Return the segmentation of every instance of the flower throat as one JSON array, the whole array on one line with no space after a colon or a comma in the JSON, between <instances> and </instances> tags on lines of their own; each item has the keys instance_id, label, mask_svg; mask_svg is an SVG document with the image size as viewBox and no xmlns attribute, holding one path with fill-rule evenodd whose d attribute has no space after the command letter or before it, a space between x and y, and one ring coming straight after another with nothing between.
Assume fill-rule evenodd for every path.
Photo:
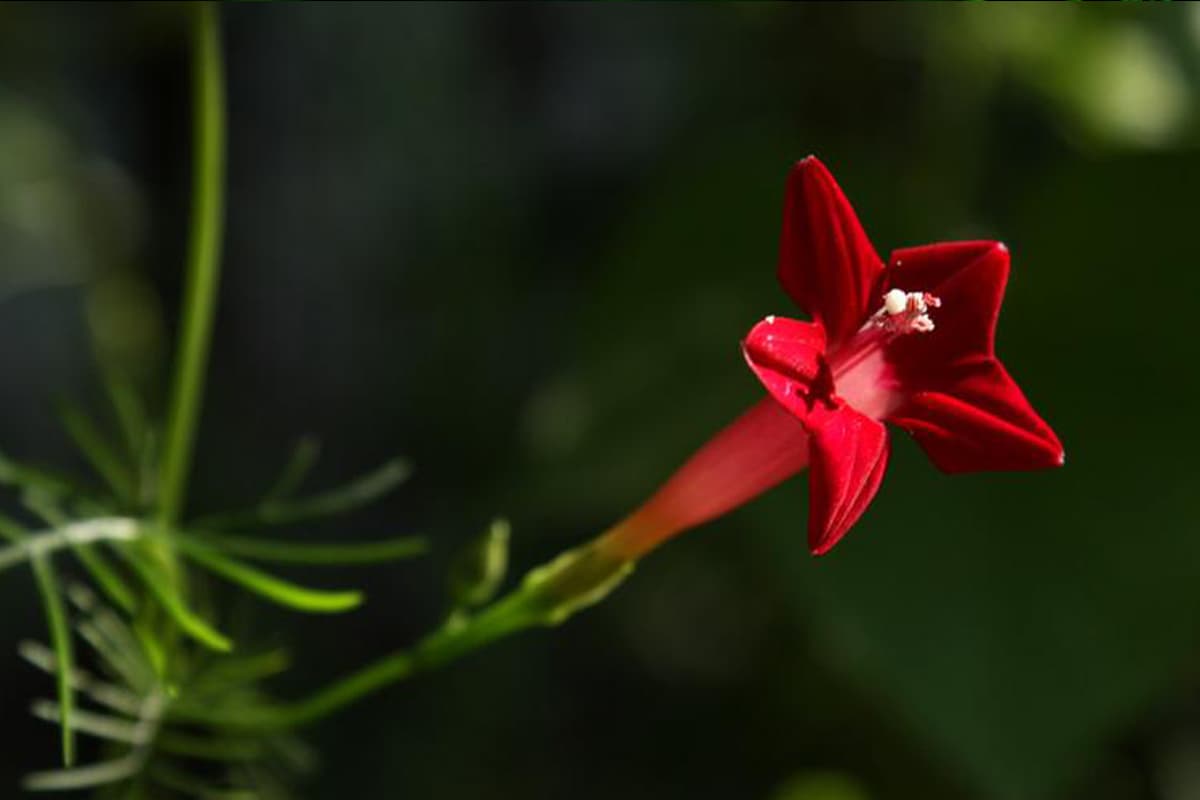
<instances>
[{"instance_id":1,"label":"flower throat","mask_svg":"<svg viewBox=\"0 0 1200 800\"><path fill-rule=\"evenodd\" d=\"M856 408L874 419L884 419L902 400L894 371L885 354L887 344L902 335L931 333L936 327L930 312L941 307L941 299L927 292L905 292L899 289L892 289L883 295L881 307L864 323L857 333L830 355L830 362L836 393Z\"/></svg>"}]
</instances>

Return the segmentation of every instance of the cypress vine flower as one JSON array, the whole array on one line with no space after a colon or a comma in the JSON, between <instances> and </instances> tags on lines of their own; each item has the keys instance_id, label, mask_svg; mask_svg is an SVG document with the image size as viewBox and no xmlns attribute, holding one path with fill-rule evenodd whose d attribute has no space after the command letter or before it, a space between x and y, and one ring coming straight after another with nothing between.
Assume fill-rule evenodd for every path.
<instances>
[{"instance_id":1,"label":"cypress vine flower","mask_svg":"<svg viewBox=\"0 0 1200 800\"><path fill-rule=\"evenodd\" d=\"M768 395L711 439L637 510L600 536L527 573L518 588L489 604L492 580L478 598L461 593L452 619L409 650L400 650L295 705L279 709L276 719L293 724L317 718L383 685L448 662L500 638L536 625L556 625L604 598L628 576L637 560L669 538L737 507L808 467L810 492L809 541L813 554L825 554L861 516L879 488L889 456L887 421L910 432L938 467L948 472L1035 469L1063 464L1063 450L1053 431L1039 418L994 355L994 331L1009 267L1008 249L996 242L962 242L896 250L886 267L879 259L838 186L820 162L810 157L795 166L788 180L779 273L785 291L811 316L808 322L769 315L753 327L742 344L746 360ZM493 531L506 541L506 526Z\"/></svg>"},{"instance_id":2,"label":"cypress vine flower","mask_svg":"<svg viewBox=\"0 0 1200 800\"><path fill-rule=\"evenodd\" d=\"M888 422L910 433L938 468L949 474L985 470L1032 470L1063 465L1063 448L1053 431L1037 414L994 354L995 327L1009 271L1009 252L1002 243L989 241L951 242L899 249L884 265L841 190L822 162L810 156L793 167L787 183L778 277L787 295L811 317L811 322L771 315L754 325L742 344L746 360L768 395L699 450L647 502L604 537L607 550L633 560L675 534L727 512L809 467L809 547L816 556L829 551L861 516L879 489L889 458Z\"/></svg>"}]
</instances>

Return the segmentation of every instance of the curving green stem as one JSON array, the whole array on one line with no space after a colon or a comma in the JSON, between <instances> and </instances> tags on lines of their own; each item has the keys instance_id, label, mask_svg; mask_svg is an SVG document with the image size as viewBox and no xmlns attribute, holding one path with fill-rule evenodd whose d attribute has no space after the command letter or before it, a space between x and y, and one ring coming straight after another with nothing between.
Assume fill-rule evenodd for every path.
<instances>
[{"instance_id":1,"label":"curving green stem","mask_svg":"<svg viewBox=\"0 0 1200 800\"><path fill-rule=\"evenodd\" d=\"M575 613L604 599L632 570L635 563L610 546L610 541L602 536L583 546L566 552L549 563L529 572L518 587L472 616L454 614L448 622L410 648L393 652L299 701L249 710L234 717L215 714L203 708L177 709L187 719L241 728L284 729L313 723L377 691L430 669L440 667L495 641L529 628L559 625Z\"/></svg>"},{"instance_id":2,"label":"curving green stem","mask_svg":"<svg viewBox=\"0 0 1200 800\"><path fill-rule=\"evenodd\" d=\"M379 690L417 674L454 660L491 642L535 625L538 621L531 617L524 607L524 601L514 593L467 621L447 624L423 639L413 649L396 651L358 670L300 701L268 710L260 719L246 720L252 725L274 728L290 728L313 723Z\"/></svg>"},{"instance_id":3,"label":"curving green stem","mask_svg":"<svg viewBox=\"0 0 1200 800\"><path fill-rule=\"evenodd\" d=\"M193 145L192 226L188 245L182 321L171 394L160 478L158 517L167 527L177 522L186 500L186 486L194 447L216 305L224 211L225 141L225 113L224 80L218 17L216 5L207 2L193 6L192 43Z\"/></svg>"}]
</instances>

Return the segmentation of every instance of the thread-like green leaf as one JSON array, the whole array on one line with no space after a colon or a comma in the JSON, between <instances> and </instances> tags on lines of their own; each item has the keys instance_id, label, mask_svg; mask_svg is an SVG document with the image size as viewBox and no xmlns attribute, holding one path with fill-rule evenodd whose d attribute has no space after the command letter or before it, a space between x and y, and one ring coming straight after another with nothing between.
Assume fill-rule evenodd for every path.
<instances>
[{"instance_id":1,"label":"thread-like green leaf","mask_svg":"<svg viewBox=\"0 0 1200 800\"><path fill-rule=\"evenodd\" d=\"M74 705L74 691L69 678L74 668L73 648L67 614L51 559L43 553L35 551L31 561L38 588L46 614L51 640L57 662L56 684L61 720L60 726L63 763L69 767L74 763L75 751L75 741L74 730L71 724Z\"/></svg>"},{"instance_id":2,"label":"thread-like green leaf","mask_svg":"<svg viewBox=\"0 0 1200 800\"><path fill-rule=\"evenodd\" d=\"M28 558L28 548L21 543L30 535L21 524L4 515L0 515L0 537L10 542L9 546L0 548L0 572L24 561Z\"/></svg>"},{"instance_id":3,"label":"thread-like green leaf","mask_svg":"<svg viewBox=\"0 0 1200 800\"><path fill-rule=\"evenodd\" d=\"M188 797L199 798L206 800L259 800L258 794L254 791L235 788L224 788L212 785L208 782L193 775L160 762L153 765L149 771L149 778L167 789Z\"/></svg>"},{"instance_id":4,"label":"thread-like green leaf","mask_svg":"<svg viewBox=\"0 0 1200 800\"><path fill-rule=\"evenodd\" d=\"M87 545L71 545L73 553L109 599L127 613L135 613L137 606L136 597L121 577L100 552Z\"/></svg>"},{"instance_id":5,"label":"thread-like green leaf","mask_svg":"<svg viewBox=\"0 0 1200 800\"><path fill-rule=\"evenodd\" d=\"M99 601L90 588L80 583L68 586L67 597L84 616L75 623L75 628L80 637L89 644L100 658L108 673L136 691L143 693L148 692L156 683L156 674L148 658L147 652L128 622L109 607Z\"/></svg>"},{"instance_id":6,"label":"thread-like green leaf","mask_svg":"<svg viewBox=\"0 0 1200 800\"><path fill-rule=\"evenodd\" d=\"M4 515L0 514L0 537L12 543L16 543L25 538L27 532L21 524Z\"/></svg>"},{"instance_id":7,"label":"thread-like green leaf","mask_svg":"<svg viewBox=\"0 0 1200 800\"><path fill-rule=\"evenodd\" d=\"M304 436L297 441L288 460L275 483L265 495L264 502L277 501L291 496L297 491L316 463L320 454L320 441L313 436Z\"/></svg>"},{"instance_id":8,"label":"thread-like green leaf","mask_svg":"<svg viewBox=\"0 0 1200 800\"><path fill-rule=\"evenodd\" d=\"M139 744L137 722L121 717L75 709L69 719L63 715L59 704L46 700L35 700L31 707L31 713L37 718L57 724L61 727L69 727L75 732L102 739L132 744Z\"/></svg>"},{"instance_id":9,"label":"thread-like green leaf","mask_svg":"<svg viewBox=\"0 0 1200 800\"><path fill-rule=\"evenodd\" d=\"M161 627L153 614L140 614L131 621L129 628L133 636L139 644L146 663L152 673L160 682L168 679L167 673L169 660L168 649L173 646L167 641L161 638Z\"/></svg>"},{"instance_id":10,"label":"thread-like green leaf","mask_svg":"<svg viewBox=\"0 0 1200 800\"><path fill-rule=\"evenodd\" d=\"M386 463L379 468L340 487L307 497L287 500L268 500L251 509L209 516L196 521L195 528L223 530L258 526L291 524L306 520L342 514L375 501L391 492L407 479L411 473L411 466L405 461L396 459Z\"/></svg>"},{"instance_id":11,"label":"thread-like green leaf","mask_svg":"<svg viewBox=\"0 0 1200 800\"><path fill-rule=\"evenodd\" d=\"M83 669L76 669L67 676L76 691L87 696L100 705L128 716L135 716L140 712L141 699L127 688L99 679ZM58 662L53 650L38 642L26 640L18 643L18 653L27 662L50 675L58 675Z\"/></svg>"},{"instance_id":12,"label":"thread-like green leaf","mask_svg":"<svg viewBox=\"0 0 1200 800\"><path fill-rule=\"evenodd\" d=\"M127 503L135 498L135 482L131 471L105 436L90 417L74 404L64 400L57 403L57 412L64 429L96 472L102 477L118 498Z\"/></svg>"},{"instance_id":13,"label":"thread-like green leaf","mask_svg":"<svg viewBox=\"0 0 1200 800\"><path fill-rule=\"evenodd\" d=\"M132 569L136 573L159 604L187 635L207 647L219 652L230 652L233 647L232 641L196 613L189 609L169 579L157 571L148 561L128 547L121 547L117 550L124 556Z\"/></svg>"},{"instance_id":14,"label":"thread-like green leaf","mask_svg":"<svg viewBox=\"0 0 1200 800\"><path fill-rule=\"evenodd\" d=\"M144 403L130 380L122 375L117 369L109 368L104 371L104 385L118 425L126 455L132 460L139 459L142 453L145 436L149 428L149 422Z\"/></svg>"},{"instance_id":15,"label":"thread-like green leaf","mask_svg":"<svg viewBox=\"0 0 1200 800\"><path fill-rule=\"evenodd\" d=\"M65 521L51 529L28 534L21 525L0 516L0 538L9 539L13 543L0 549L0 571L30 559L35 551L47 554L60 549L71 548L79 554L83 563L92 573L94 578L120 606L131 608L134 603L133 595L120 578L95 551L89 551L90 542L108 538L130 539L136 536L136 530L128 519L100 518L72 523Z\"/></svg>"},{"instance_id":16,"label":"thread-like green leaf","mask_svg":"<svg viewBox=\"0 0 1200 800\"><path fill-rule=\"evenodd\" d=\"M38 491L55 498L80 497L99 503L100 499L94 488L68 475L17 461L0 452L0 485L12 486L28 491Z\"/></svg>"},{"instance_id":17,"label":"thread-like green leaf","mask_svg":"<svg viewBox=\"0 0 1200 800\"><path fill-rule=\"evenodd\" d=\"M292 542L198 532L191 537L225 553L253 560L280 563L342 565L378 563L412 558L427 553L428 544L424 538L414 536L367 542L323 543Z\"/></svg>"},{"instance_id":18,"label":"thread-like green leaf","mask_svg":"<svg viewBox=\"0 0 1200 800\"><path fill-rule=\"evenodd\" d=\"M121 758L76 768L44 771L30 774L22 782L23 787L30 791L63 791L84 789L116 783L131 777L143 767L142 759L132 753Z\"/></svg>"},{"instance_id":19,"label":"thread-like green leaf","mask_svg":"<svg viewBox=\"0 0 1200 800\"><path fill-rule=\"evenodd\" d=\"M0 572L28 560L30 556L29 548L17 543L0 549Z\"/></svg>"},{"instance_id":20,"label":"thread-like green leaf","mask_svg":"<svg viewBox=\"0 0 1200 800\"><path fill-rule=\"evenodd\" d=\"M493 598L503 583L508 567L508 556L511 527L507 520L497 519L491 523L486 531L466 544L452 563L448 579L448 588L454 608L467 609L484 605Z\"/></svg>"},{"instance_id":21,"label":"thread-like green leaf","mask_svg":"<svg viewBox=\"0 0 1200 800\"><path fill-rule=\"evenodd\" d=\"M136 598L120 576L101 554L88 546L67 540L76 557L92 577L96 583L112 602L127 612L132 613L136 608ZM27 492L22 499L25 505L33 512L58 531L62 531L72 524L72 520L57 507L53 499L38 491ZM4 560L0 558L0 566Z\"/></svg>"},{"instance_id":22,"label":"thread-like green leaf","mask_svg":"<svg viewBox=\"0 0 1200 800\"><path fill-rule=\"evenodd\" d=\"M178 537L174 543L184 555L216 574L280 605L302 611L320 613L335 613L350 610L362 603L362 593L355 591L334 591L310 589L287 581L223 555L217 550L187 537Z\"/></svg>"},{"instance_id":23,"label":"thread-like green leaf","mask_svg":"<svg viewBox=\"0 0 1200 800\"><path fill-rule=\"evenodd\" d=\"M273 650L242 656L227 656L215 659L195 676L187 687L188 694L192 695L233 685L243 685L252 684L286 671L291 664L291 659L287 651L280 649Z\"/></svg>"},{"instance_id":24,"label":"thread-like green leaf","mask_svg":"<svg viewBox=\"0 0 1200 800\"><path fill-rule=\"evenodd\" d=\"M137 489L138 493L137 499L140 508L152 508L156 500L159 487L158 483L157 464L159 453L159 438L155 429L149 428L144 436L141 450L138 457L138 470L139 480Z\"/></svg>"}]
</instances>

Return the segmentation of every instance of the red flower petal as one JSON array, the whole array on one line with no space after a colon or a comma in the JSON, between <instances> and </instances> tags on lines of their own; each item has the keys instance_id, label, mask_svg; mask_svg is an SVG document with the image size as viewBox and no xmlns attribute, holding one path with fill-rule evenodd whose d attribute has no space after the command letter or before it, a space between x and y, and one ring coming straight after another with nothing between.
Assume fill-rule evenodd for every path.
<instances>
[{"instance_id":1,"label":"red flower petal","mask_svg":"<svg viewBox=\"0 0 1200 800\"><path fill-rule=\"evenodd\" d=\"M814 409L806 421L810 433L809 518L809 546L814 555L822 555L835 545L864 512L878 490L885 471L889 453L888 435L884 425L846 406L831 411L822 406Z\"/></svg>"},{"instance_id":2,"label":"red flower petal","mask_svg":"<svg viewBox=\"0 0 1200 800\"><path fill-rule=\"evenodd\" d=\"M932 314L936 327L931 333L899 337L889 348L889 357L909 378L919 381L921 376L952 368L958 361L994 355L994 337L997 320L1009 272L1009 252L1002 243L989 241L968 241L936 244L902 249L893 252L884 277L883 290L897 288L909 292L928 292L941 299L941 307Z\"/></svg>"},{"instance_id":3,"label":"red flower petal","mask_svg":"<svg viewBox=\"0 0 1200 800\"><path fill-rule=\"evenodd\" d=\"M941 307L932 315L937 328L929 333L899 337L888 346L888 358L895 365L908 401L888 420L910 431L938 468L951 473L988 470L1028 470L1062 465L1063 448L1051 428L1039 417L995 356L994 334L1009 272L1009 252L1002 243L987 241L943 243L894 251L884 281L884 287L929 292L941 298Z\"/></svg>"},{"instance_id":4,"label":"red flower petal","mask_svg":"<svg viewBox=\"0 0 1200 800\"><path fill-rule=\"evenodd\" d=\"M903 407L891 416L890 421L909 431L938 468L945 472L956 473L989 470L1030 470L1061 466L1064 462L1063 448L1054 432L1034 411L1015 382L996 359L988 357L969 363L960 363L952 375L943 376L940 385L912 393Z\"/></svg>"},{"instance_id":5,"label":"red flower petal","mask_svg":"<svg viewBox=\"0 0 1200 800\"><path fill-rule=\"evenodd\" d=\"M888 454L888 440L885 426L833 398L831 378L824 359L825 339L823 326L780 317L770 317L753 327L742 346L747 362L776 402L798 419L809 433L810 492L809 545L815 556L827 552L859 518L876 493L885 470Z\"/></svg>"},{"instance_id":6,"label":"red flower petal","mask_svg":"<svg viewBox=\"0 0 1200 800\"><path fill-rule=\"evenodd\" d=\"M822 325L781 317L771 316L756 324L743 342L743 354L748 364L775 401L802 420L808 415L811 397L827 396L831 387L828 370L824 360L825 344L825 333Z\"/></svg>"},{"instance_id":7,"label":"red flower petal","mask_svg":"<svg viewBox=\"0 0 1200 800\"><path fill-rule=\"evenodd\" d=\"M876 303L873 295L882 264L851 206L832 176L820 161L810 156L794 166L788 177L778 271L778 277L784 289L797 304L825 326L832 344L840 343L856 332Z\"/></svg>"}]
</instances>

